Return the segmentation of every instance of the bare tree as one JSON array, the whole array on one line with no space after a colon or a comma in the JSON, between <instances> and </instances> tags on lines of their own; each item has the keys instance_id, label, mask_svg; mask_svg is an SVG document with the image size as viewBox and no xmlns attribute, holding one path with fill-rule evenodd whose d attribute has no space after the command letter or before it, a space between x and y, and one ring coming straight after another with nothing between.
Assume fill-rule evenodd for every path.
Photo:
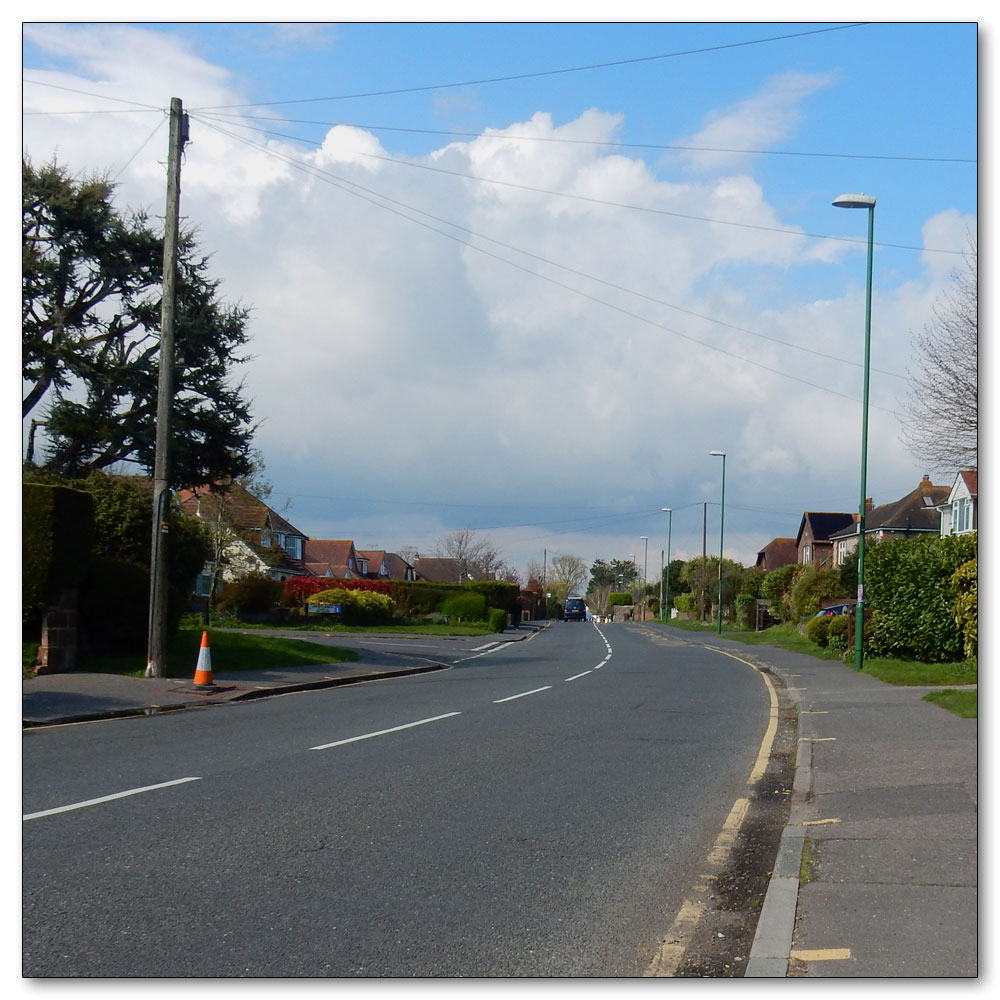
<instances>
[{"instance_id":1,"label":"bare tree","mask_svg":"<svg viewBox=\"0 0 1000 1000\"><path fill-rule=\"evenodd\" d=\"M565 604L566 599L575 592L581 593L589 575L589 568L587 563L579 557L566 554L557 554L552 558L546 582L546 588L560 604Z\"/></svg>"},{"instance_id":2,"label":"bare tree","mask_svg":"<svg viewBox=\"0 0 1000 1000\"><path fill-rule=\"evenodd\" d=\"M496 579L497 572L503 574L509 572L509 568L504 562L499 552L490 539L478 535L470 529L460 529L447 534L437 541L436 556L460 560L463 580L467 574L477 579L486 580Z\"/></svg>"},{"instance_id":3,"label":"bare tree","mask_svg":"<svg viewBox=\"0 0 1000 1000\"><path fill-rule=\"evenodd\" d=\"M978 468L978 259L976 238L971 235L963 266L953 272L954 282L933 307L934 322L914 337L914 358L916 370L908 370L910 389L906 407L908 419L902 437L913 455L926 464L928 472L952 473L958 470Z\"/></svg>"}]
</instances>

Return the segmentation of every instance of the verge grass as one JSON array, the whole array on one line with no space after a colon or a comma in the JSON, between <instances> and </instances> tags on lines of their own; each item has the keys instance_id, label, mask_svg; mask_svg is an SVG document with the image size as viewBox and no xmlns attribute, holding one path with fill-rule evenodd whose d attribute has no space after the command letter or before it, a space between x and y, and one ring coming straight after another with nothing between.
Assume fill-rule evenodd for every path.
<instances>
[{"instance_id":1,"label":"verge grass","mask_svg":"<svg viewBox=\"0 0 1000 1000\"><path fill-rule=\"evenodd\" d=\"M357 661L360 657L355 651L294 639L209 630L209 637L213 671L258 670L286 668L324 663ZM166 655L168 677L182 678L194 675L203 629L180 629L169 645ZM89 654L80 658L79 669L83 671L120 674L142 677L146 671L142 656Z\"/></svg>"},{"instance_id":2,"label":"verge grass","mask_svg":"<svg viewBox=\"0 0 1000 1000\"><path fill-rule=\"evenodd\" d=\"M940 691L932 692L925 695L922 700L936 704L962 718L978 718L978 691L945 689Z\"/></svg>"}]
</instances>

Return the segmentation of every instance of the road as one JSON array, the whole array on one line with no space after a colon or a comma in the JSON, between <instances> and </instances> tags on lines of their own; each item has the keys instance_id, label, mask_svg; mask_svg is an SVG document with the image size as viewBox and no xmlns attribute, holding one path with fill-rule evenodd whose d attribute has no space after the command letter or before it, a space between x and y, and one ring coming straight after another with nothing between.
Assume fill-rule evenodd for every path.
<instances>
[{"instance_id":1,"label":"road","mask_svg":"<svg viewBox=\"0 0 1000 1000\"><path fill-rule=\"evenodd\" d=\"M635 626L556 623L529 641L486 646L486 640L451 645L452 670L197 711L25 732L23 759L24 974L28 976L257 977L641 976L645 971L752 769L767 726L769 701L761 676L732 658L681 640L655 642Z\"/></svg>"}]
</instances>

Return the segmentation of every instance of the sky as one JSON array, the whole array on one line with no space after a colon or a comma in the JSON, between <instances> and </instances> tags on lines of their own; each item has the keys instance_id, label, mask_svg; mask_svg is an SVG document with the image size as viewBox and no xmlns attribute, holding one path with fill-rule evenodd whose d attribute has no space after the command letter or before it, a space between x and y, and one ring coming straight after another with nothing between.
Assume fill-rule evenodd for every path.
<instances>
[{"instance_id":1,"label":"sky","mask_svg":"<svg viewBox=\"0 0 1000 1000\"><path fill-rule=\"evenodd\" d=\"M876 195L867 492L880 505L914 490L923 475L950 486L957 469L925 469L900 440L914 335L928 324L978 226L978 26L974 23L742 22L504 23L353 21L335 23L47 22L22 27L22 146L36 164L56 158L74 173L103 172L115 179L118 206L163 215L168 106L177 96L191 119L182 169L181 218L196 230L224 299L250 307L251 360L242 369L277 510L311 538L351 538L359 548L413 548L428 556L445 533L467 528L490 540L518 571L557 552L591 561L634 558L654 580L669 539L672 559L719 552L723 462L710 451L725 451L724 555L749 566L771 538L796 536L803 511L856 511L859 507L867 214L831 206L846 191Z\"/></svg>"}]
</instances>

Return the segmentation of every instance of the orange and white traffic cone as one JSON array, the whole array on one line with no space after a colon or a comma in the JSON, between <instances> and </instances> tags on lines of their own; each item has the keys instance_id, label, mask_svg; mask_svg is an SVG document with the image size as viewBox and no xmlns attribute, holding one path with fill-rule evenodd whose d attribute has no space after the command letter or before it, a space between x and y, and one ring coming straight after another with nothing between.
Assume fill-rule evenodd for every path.
<instances>
[{"instance_id":1,"label":"orange and white traffic cone","mask_svg":"<svg viewBox=\"0 0 1000 1000\"><path fill-rule=\"evenodd\" d=\"M209 639L208 632L204 631L202 636L193 683L195 687L210 689L216 687L213 682Z\"/></svg>"}]
</instances>

